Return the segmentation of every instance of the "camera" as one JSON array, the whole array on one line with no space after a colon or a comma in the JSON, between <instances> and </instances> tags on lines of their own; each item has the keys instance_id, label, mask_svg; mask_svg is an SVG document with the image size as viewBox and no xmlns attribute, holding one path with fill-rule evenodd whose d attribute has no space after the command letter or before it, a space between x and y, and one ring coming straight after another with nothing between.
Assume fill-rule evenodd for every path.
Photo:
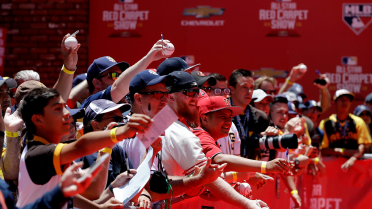
<instances>
[{"instance_id":1,"label":"camera","mask_svg":"<svg viewBox=\"0 0 372 209\"><path fill-rule=\"evenodd\" d=\"M297 134L290 134L275 136L262 136L259 134L254 134L249 141L249 149L258 149L256 148L263 149L287 149L285 148L296 149L298 146Z\"/></svg>"}]
</instances>

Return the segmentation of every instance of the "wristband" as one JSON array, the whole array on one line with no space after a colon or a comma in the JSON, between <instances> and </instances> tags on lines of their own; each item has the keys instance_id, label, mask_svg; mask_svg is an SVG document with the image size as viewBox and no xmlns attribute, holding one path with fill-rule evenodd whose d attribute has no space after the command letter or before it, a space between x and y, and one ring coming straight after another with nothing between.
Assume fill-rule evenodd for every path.
<instances>
[{"instance_id":1,"label":"wristband","mask_svg":"<svg viewBox=\"0 0 372 209\"><path fill-rule=\"evenodd\" d=\"M149 195L145 194L141 194L140 196L144 196L148 198L149 198L150 201L152 201L151 197Z\"/></svg>"},{"instance_id":2,"label":"wristband","mask_svg":"<svg viewBox=\"0 0 372 209\"><path fill-rule=\"evenodd\" d=\"M319 160L319 158L317 156L314 160L314 163L317 164L318 164Z\"/></svg>"},{"instance_id":3,"label":"wristband","mask_svg":"<svg viewBox=\"0 0 372 209\"><path fill-rule=\"evenodd\" d=\"M66 69L64 65L63 66L61 70L66 73L71 75L75 73L77 71L70 71Z\"/></svg>"},{"instance_id":4,"label":"wristband","mask_svg":"<svg viewBox=\"0 0 372 209\"><path fill-rule=\"evenodd\" d=\"M341 149L340 153L343 154L344 154L345 148L341 148Z\"/></svg>"},{"instance_id":5,"label":"wristband","mask_svg":"<svg viewBox=\"0 0 372 209\"><path fill-rule=\"evenodd\" d=\"M110 193L115 193L113 192L113 188L111 184L107 187L110 189L108 190L112 192Z\"/></svg>"},{"instance_id":6,"label":"wristband","mask_svg":"<svg viewBox=\"0 0 372 209\"><path fill-rule=\"evenodd\" d=\"M110 148L104 148L100 150L99 151L99 152L106 153L110 154L111 156L112 152L112 149Z\"/></svg>"},{"instance_id":7,"label":"wristband","mask_svg":"<svg viewBox=\"0 0 372 209\"><path fill-rule=\"evenodd\" d=\"M15 138L18 137L18 132L10 132L6 131L6 135L7 137L11 137Z\"/></svg>"},{"instance_id":8,"label":"wristband","mask_svg":"<svg viewBox=\"0 0 372 209\"><path fill-rule=\"evenodd\" d=\"M112 130L111 128L110 135L112 142L117 143L118 141L116 137L116 132L117 128L113 128Z\"/></svg>"},{"instance_id":9,"label":"wristband","mask_svg":"<svg viewBox=\"0 0 372 209\"><path fill-rule=\"evenodd\" d=\"M233 183L237 182L237 173L236 172L232 172L233 179Z\"/></svg>"},{"instance_id":10,"label":"wristband","mask_svg":"<svg viewBox=\"0 0 372 209\"><path fill-rule=\"evenodd\" d=\"M298 190L292 190L291 192L292 196L294 194L298 194Z\"/></svg>"},{"instance_id":11,"label":"wristband","mask_svg":"<svg viewBox=\"0 0 372 209\"><path fill-rule=\"evenodd\" d=\"M261 167L261 173L264 173L262 174L266 173L266 166L267 162L262 162Z\"/></svg>"},{"instance_id":12,"label":"wristband","mask_svg":"<svg viewBox=\"0 0 372 209\"><path fill-rule=\"evenodd\" d=\"M288 85L293 85L295 83L291 81L287 78L286 81L286 83L290 84Z\"/></svg>"}]
</instances>

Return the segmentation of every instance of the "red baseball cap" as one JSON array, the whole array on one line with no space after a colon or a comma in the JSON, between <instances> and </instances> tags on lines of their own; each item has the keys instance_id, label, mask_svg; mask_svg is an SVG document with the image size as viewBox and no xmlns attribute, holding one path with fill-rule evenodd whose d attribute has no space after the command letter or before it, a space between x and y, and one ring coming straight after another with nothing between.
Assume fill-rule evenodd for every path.
<instances>
[{"instance_id":1,"label":"red baseball cap","mask_svg":"<svg viewBox=\"0 0 372 209\"><path fill-rule=\"evenodd\" d=\"M222 96L212 96L210 97L206 97L198 101L199 113L200 116L210 112L215 112L220 110L227 109L231 110L232 114L232 117L234 117L238 115L242 112L242 109L240 107L236 106L231 106L231 105L228 99Z\"/></svg>"}]
</instances>

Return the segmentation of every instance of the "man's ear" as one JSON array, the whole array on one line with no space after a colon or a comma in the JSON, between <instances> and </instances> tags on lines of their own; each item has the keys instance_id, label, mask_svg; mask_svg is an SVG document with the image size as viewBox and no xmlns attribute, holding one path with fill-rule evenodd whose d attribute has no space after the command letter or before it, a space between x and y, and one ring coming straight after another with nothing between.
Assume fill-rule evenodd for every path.
<instances>
[{"instance_id":1,"label":"man's ear","mask_svg":"<svg viewBox=\"0 0 372 209\"><path fill-rule=\"evenodd\" d=\"M230 91L230 95L231 94L235 93L235 87L231 86L229 86Z\"/></svg>"},{"instance_id":2,"label":"man's ear","mask_svg":"<svg viewBox=\"0 0 372 209\"><path fill-rule=\"evenodd\" d=\"M174 102L175 101L174 94L168 94L168 102Z\"/></svg>"},{"instance_id":3,"label":"man's ear","mask_svg":"<svg viewBox=\"0 0 372 209\"><path fill-rule=\"evenodd\" d=\"M101 81L95 78L94 78L92 82L95 88L100 89L102 88Z\"/></svg>"},{"instance_id":4,"label":"man's ear","mask_svg":"<svg viewBox=\"0 0 372 209\"><path fill-rule=\"evenodd\" d=\"M142 106L142 95L138 93L136 93L135 92L134 97L135 102L141 106Z\"/></svg>"},{"instance_id":5,"label":"man's ear","mask_svg":"<svg viewBox=\"0 0 372 209\"><path fill-rule=\"evenodd\" d=\"M98 122L93 120L91 123L91 126L94 131L100 131L99 124L98 126Z\"/></svg>"},{"instance_id":6,"label":"man's ear","mask_svg":"<svg viewBox=\"0 0 372 209\"><path fill-rule=\"evenodd\" d=\"M44 122L43 118L41 114L34 114L33 116L32 114L31 120L34 124L35 126L44 124Z\"/></svg>"},{"instance_id":7,"label":"man's ear","mask_svg":"<svg viewBox=\"0 0 372 209\"><path fill-rule=\"evenodd\" d=\"M206 115L202 115L200 116L200 120L202 127L204 124L208 124L209 120L209 117Z\"/></svg>"}]
</instances>

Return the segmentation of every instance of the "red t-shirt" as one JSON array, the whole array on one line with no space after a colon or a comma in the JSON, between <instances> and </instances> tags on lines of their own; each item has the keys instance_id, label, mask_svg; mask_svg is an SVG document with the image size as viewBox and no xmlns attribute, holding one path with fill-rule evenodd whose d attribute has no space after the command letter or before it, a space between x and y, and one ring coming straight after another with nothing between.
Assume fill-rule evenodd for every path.
<instances>
[{"instance_id":1,"label":"red t-shirt","mask_svg":"<svg viewBox=\"0 0 372 209\"><path fill-rule=\"evenodd\" d=\"M192 132L200 139L200 143L202 147L202 150L206 157L208 158L212 158L216 156L218 154L223 153L220 148L220 146L217 141L213 139L209 133L200 127L198 127L192 130Z\"/></svg>"}]
</instances>

